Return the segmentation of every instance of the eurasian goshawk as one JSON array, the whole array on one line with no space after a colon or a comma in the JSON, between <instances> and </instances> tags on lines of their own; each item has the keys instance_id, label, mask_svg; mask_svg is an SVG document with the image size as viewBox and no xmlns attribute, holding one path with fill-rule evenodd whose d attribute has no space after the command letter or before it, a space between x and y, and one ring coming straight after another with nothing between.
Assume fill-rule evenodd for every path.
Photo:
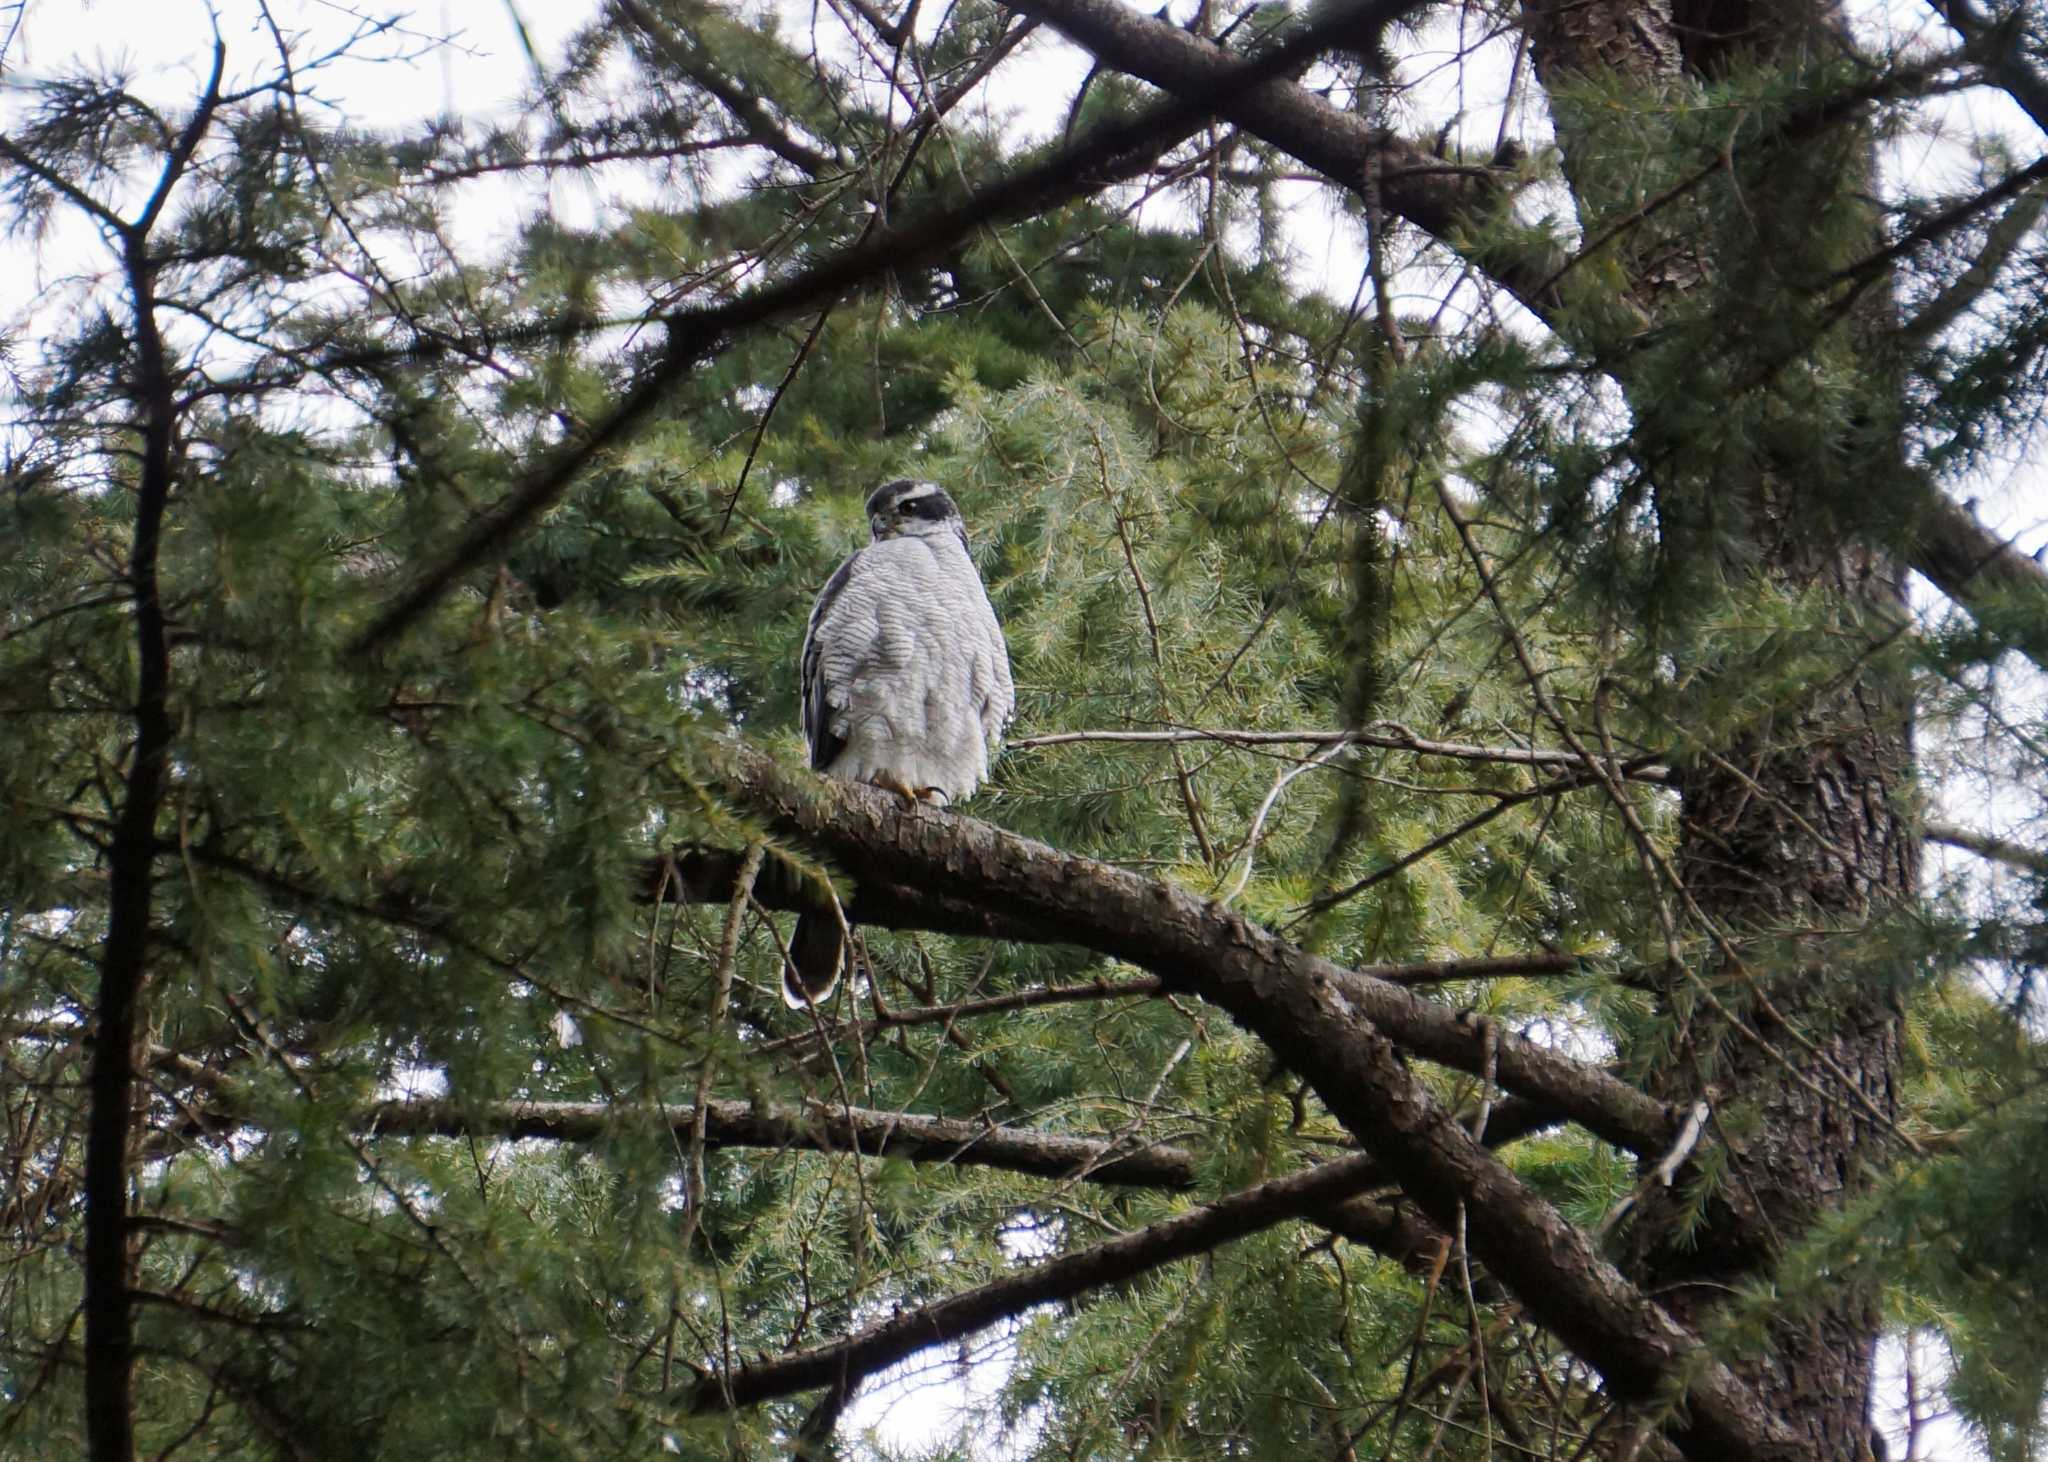
<instances>
[{"instance_id":1,"label":"eurasian goshawk","mask_svg":"<svg viewBox=\"0 0 2048 1462\"><path fill-rule=\"evenodd\" d=\"M896 791L908 801L965 798L986 778L990 757L1013 710L1014 694L1005 641L971 557L964 522L954 501L933 483L899 478L878 488L866 503L873 541L850 556L827 581L812 610L801 654L802 721L814 767L837 779L868 782ZM786 1000L794 1007L825 1000L837 983L846 956L839 918L824 911L799 915L784 980Z\"/></svg>"}]
</instances>

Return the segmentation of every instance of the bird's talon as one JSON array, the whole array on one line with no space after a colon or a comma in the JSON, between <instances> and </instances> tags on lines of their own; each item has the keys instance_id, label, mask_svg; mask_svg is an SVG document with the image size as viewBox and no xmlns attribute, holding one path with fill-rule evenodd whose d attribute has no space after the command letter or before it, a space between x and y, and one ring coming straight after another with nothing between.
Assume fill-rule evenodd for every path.
<instances>
[{"instance_id":1,"label":"bird's talon","mask_svg":"<svg viewBox=\"0 0 2048 1462\"><path fill-rule=\"evenodd\" d=\"M903 799L906 809L915 807L919 799L919 793L901 779L887 773L879 773L870 779L873 786L893 792Z\"/></svg>"}]
</instances>

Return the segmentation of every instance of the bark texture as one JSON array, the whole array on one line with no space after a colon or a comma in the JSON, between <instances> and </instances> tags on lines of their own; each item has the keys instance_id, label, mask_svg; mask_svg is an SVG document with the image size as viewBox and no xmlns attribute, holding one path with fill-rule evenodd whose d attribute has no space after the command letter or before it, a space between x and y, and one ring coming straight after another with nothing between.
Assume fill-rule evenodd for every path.
<instances>
[{"instance_id":1,"label":"bark texture","mask_svg":"<svg viewBox=\"0 0 2048 1462\"><path fill-rule=\"evenodd\" d=\"M1682 803L1678 873L1699 956L1695 967L1668 971L1663 994L1677 1035L1669 1049L1644 1053L1650 1091L1675 1105L1710 1100L1733 1140L1726 1191L1739 1188L1767 1222L1734 1224L1716 1196L1701 1220L1682 1191L1652 1187L1628 1237L1629 1273L1692 1330L1703 1333L1729 1295L1769 1273L1785 1247L1862 1186L1890 1136L1899 1070L1899 1015L1888 984L1842 956L1843 943L1915 892L1918 848L1899 803L1910 768L1909 702L1903 688L1858 672L1846 650L1840 680L1803 704L1744 728L1675 775ZM1647 113L1742 57L1797 66L1838 53L1833 13L1823 2L1771 8L1730 0L1647 6L1603 0L1524 0L1523 13L1536 73L1555 98L1560 147L1588 235L1631 205L1603 194L1602 148L1621 119L1568 101L1581 84L1624 82ZM1785 596L1835 604L1845 630L1903 618L1900 566L1843 541L1850 526L1814 508L1813 460L1803 463L1762 451L1711 480L1668 484L1667 521L1739 523L1739 546L1694 545L1727 556L1727 567ZM1714 237L1654 224L1630 229L1614 254L1639 307L1654 326L1695 309L1723 271L1771 267L1790 280L1823 266L1803 237L1818 204L1869 175L1868 140L1852 126L1807 147L1764 156L1746 179L1752 237ZM1774 1322L1770 1346L1734 1367L1814 1458L1868 1456L1870 1392L1878 1316L1873 1294L1840 1286L1821 1307ZM1882 304L1843 326L1865 351L1867 388L1885 393ZM1959 592L2001 567L1989 545L1949 548L1947 582ZM1881 477L1896 471L1898 444L1889 442L1867 465ZM1657 405L1639 401L1639 419L1654 420ZM1953 539L1953 523L1923 541Z\"/></svg>"},{"instance_id":2,"label":"bark texture","mask_svg":"<svg viewBox=\"0 0 2048 1462\"><path fill-rule=\"evenodd\" d=\"M1703 973L1740 1020L1698 1006L1689 980L1674 980L1668 994L1675 1011L1689 1013L1678 1048L1654 1070L1648 1089L1672 1102L1708 1097L1745 1134L1732 1145L1732 1179L1770 1220L1764 1237L1723 1220L1717 1202L1697 1227L1676 1192L1654 1190L1633 1233L1631 1272L1679 1318L1700 1331L1733 1290L1768 1273L1784 1247L1862 1188L1887 1149L1897 1108L1901 1018L1889 982L1829 949L1827 929L1854 930L1910 894L1917 876L1917 846L1895 803L1908 773L1906 722L1896 698L1859 688L1816 703L1792 725L1776 725L1726 748L1726 763L1686 779L1679 868L1700 912L1731 937ZM1865 1456L1878 1315L1874 1293L1843 1286L1820 1309L1776 1324L1768 1352L1739 1369L1819 1458Z\"/></svg>"},{"instance_id":3,"label":"bark texture","mask_svg":"<svg viewBox=\"0 0 2048 1462\"><path fill-rule=\"evenodd\" d=\"M1408 1064L1419 1053L1478 1071L1491 1055L1500 1085L1535 1092L1639 1152L1663 1154L1678 1126L1666 1107L1592 1065L1564 1057L1388 983L1334 965L1186 890L1048 847L950 813L904 807L890 793L792 775L749 747L733 745L723 778L731 794L761 817L772 835L807 843L885 883L946 889L958 900L1000 906L1045 937L1076 943L1152 970L1169 986L1221 1007L1303 1077L1391 1180L1441 1232L1463 1226L1473 1255L1504 1283L1531 1315L1600 1372L1611 1395L1647 1406L1680 1401L1666 1423L1670 1439L1693 1458L1763 1459L1804 1455L1761 1399L1601 1254L1599 1243L1516 1177L1439 1104Z\"/></svg>"}]
</instances>

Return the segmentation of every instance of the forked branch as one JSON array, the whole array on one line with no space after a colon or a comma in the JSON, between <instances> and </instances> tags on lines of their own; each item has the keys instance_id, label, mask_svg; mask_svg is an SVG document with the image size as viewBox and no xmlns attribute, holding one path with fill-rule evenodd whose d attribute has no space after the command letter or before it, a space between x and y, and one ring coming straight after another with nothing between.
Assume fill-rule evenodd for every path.
<instances>
[{"instance_id":1,"label":"forked branch","mask_svg":"<svg viewBox=\"0 0 2048 1462\"><path fill-rule=\"evenodd\" d=\"M1391 1180L1441 1229L1451 1229L1462 1207L1471 1253L1506 1283L1528 1311L1601 1372L1607 1386L1620 1398L1682 1405L1667 1421L1670 1439L1694 1457L1789 1458L1798 1454L1779 1420L1657 1304L1636 1289L1600 1254L1595 1241L1525 1185L1457 1123L1410 1068L1408 1055L1432 1045L1476 1062L1492 1057L1502 1086L1526 1078L1604 1127L1631 1113L1669 1141L1677 1126L1664 1107L1606 1073L1514 1038L1489 1042L1482 1024L1386 983L1337 967L1178 887L1066 854L970 819L922 808L907 810L885 793L787 773L758 751L736 744L721 777L734 798L761 817L772 834L817 846L837 860L902 886L941 889L960 902L998 907L1048 934L1151 969L1173 990L1195 995L1225 1010L1303 1078ZM904 1355L989 1299L979 1290L950 1309L923 1313L843 1344L870 1347L854 1355L834 1346L774 1364L784 1390L827 1384L878 1354ZM698 1404L736 1404L759 1384L759 1367L697 1394Z\"/></svg>"}]
</instances>

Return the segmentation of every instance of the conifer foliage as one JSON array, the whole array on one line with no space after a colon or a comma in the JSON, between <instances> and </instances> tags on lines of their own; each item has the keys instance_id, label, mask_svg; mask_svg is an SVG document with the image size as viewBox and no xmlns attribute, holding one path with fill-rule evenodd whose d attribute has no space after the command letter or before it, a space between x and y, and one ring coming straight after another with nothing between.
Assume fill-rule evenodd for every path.
<instances>
[{"instance_id":1,"label":"conifer foliage","mask_svg":"<svg viewBox=\"0 0 2048 1462\"><path fill-rule=\"evenodd\" d=\"M1130 9L1112 0L796 7L601 0L561 56L538 49L518 113L376 132L333 105L342 67L407 64L445 43L398 15L227 1L182 102L111 70L13 72L0 141L0 217L47 287L6 318L0 556L0 1456L228 1458L778 1456L1853 1458L1936 1454L1935 1410L1996 1458L2038 1456L2045 1388L2042 727L2048 576L1960 504L2035 447L2043 395L2048 14L1939 0L1908 35L1826 6L1539 0L1457 9L1391 0ZM812 778L795 737L796 655L812 594L864 532L866 492L898 474L941 480L961 503L1015 662L1019 714L988 790L945 813ZM862 971L822 1010L776 999L791 912L839 905L859 929ZM1897 164L1960 96L2009 110L1936 191ZM862 1405L902 1367L984 1398L907 1442ZM1468 63L1518 99L1490 148L1442 126L1440 73ZM1076 53L1090 65L1050 132L1026 134L1005 111ZM1362 279L1304 282L1304 228L1359 241ZM1879 1341L1942 1364L1881 1388Z\"/></svg>"}]
</instances>

